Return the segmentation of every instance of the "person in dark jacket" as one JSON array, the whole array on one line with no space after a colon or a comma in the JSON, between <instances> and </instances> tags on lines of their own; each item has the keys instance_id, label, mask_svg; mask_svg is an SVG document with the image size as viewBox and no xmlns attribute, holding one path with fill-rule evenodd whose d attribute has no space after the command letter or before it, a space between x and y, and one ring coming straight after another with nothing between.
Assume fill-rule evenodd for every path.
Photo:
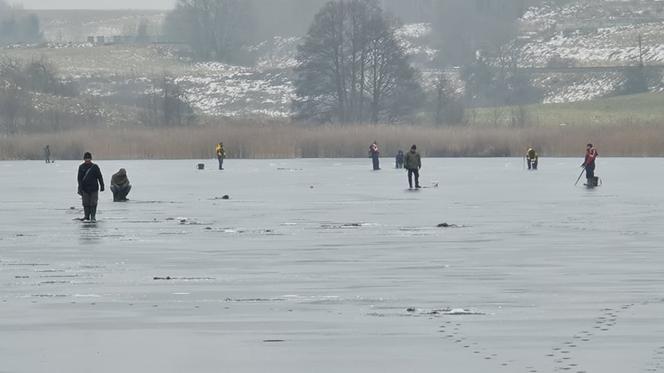
<instances>
[{"instance_id":1,"label":"person in dark jacket","mask_svg":"<svg viewBox=\"0 0 664 373\"><path fill-rule=\"evenodd\" d=\"M92 163L92 157L91 153L87 152L84 155L84 163L79 166L78 171L78 193L82 198L82 202L84 210L84 217L82 220L86 220L96 221L96 215L98 200L98 195L99 191L103 192L105 189L102 173L98 165Z\"/></svg>"},{"instance_id":2,"label":"person in dark jacket","mask_svg":"<svg viewBox=\"0 0 664 373\"><path fill-rule=\"evenodd\" d=\"M526 155L526 159L528 168L528 170L537 170L538 168L538 155L536 151L535 151L533 147L530 147L527 151Z\"/></svg>"},{"instance_id":3,"label":"person in dark jacket","mask_svg":"<svg viewBox=\"0 0 664 373\"><path fill-rule=\"evenodd\" d=\"M50 163L51 163L50 157L51 155L50 146L48 145L46 145L44 149L44 153L45 163L49 164Z\"/></svg>"},{"instance_id":4,"label":"person in dark jacket","mask_svg":"<svg viewBox=\"0 0 664 373\"><path fill-rule=\"evenodd\" d=\"M113 175L111 181L111 186L110 188L113 194L113 202L124 202L128 201L127 196L131 190L131 185L128 179L126 171L123 167L118 172Z\"/></svg>"},{"instance_id":5,"label":"person in dark jacket","mask_svg":"<svg viewBox=\"0 0 664 373\"><path fill-rule=\"evenodd\" d=\"M421 157L417 150L416 145L412 145L410 150L405 156L405 167L408 172L408 180L410 189L413 189L413 174L415 177L415 188L421 188L419 184L419 171L421 168Z\"/></svg>"},{"instance_id":6,"label":"person in dark jacket","mask_svg":"<svg viewBox=\"0 0 664 373\"><path fill-rule=\"evenodd\" d=\"M404 162L405 156L402 150L398 150L395 161L396 161L396 168L399 169L403 169L404 167Z\"/></svg>"}]
</instances>

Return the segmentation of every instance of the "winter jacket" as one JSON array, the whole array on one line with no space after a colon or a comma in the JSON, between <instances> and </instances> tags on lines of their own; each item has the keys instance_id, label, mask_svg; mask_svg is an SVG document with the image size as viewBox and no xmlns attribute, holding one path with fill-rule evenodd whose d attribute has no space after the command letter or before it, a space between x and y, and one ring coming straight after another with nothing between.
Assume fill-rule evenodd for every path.
<instances>
[{"instance_id":1,"label":"winter jacket","mask_svg":"<svg viewBox=\"0 0 664 373\"><path fill-rule=\"evenodd\" d=\"M590 148L592 149L587 150L583 166L594 166L596 158L598 157L598 153L596 149L594 148Z\"/></svg>"},{"instance_id":2,"label":"winter jacket","mask_svg":"<svg viewBox=\"0 0 664 373\"><path fill-rule=\"evenodd\" d=\"M105 190L104 189L104 183L102 174L97 164L91 163L84 163L79 166L78 173L78 186L79 192L83 191L87 193L93 193L99 191L101 185L101 191Z\"/></svg>"},{"instance_id":3,"label":"winter jacket","mask_svg":"<svg viewBox=\"0 0 664 373\"><path fill-rule=\"evenodd\" d=\"M125 186L129 184L129 181L126 172L125 168L121 168L117 173L113 175L111 181L111 185L117 185L115 186L121 187Z\"/></svg>"},{"instance_id":4,"label":"winter jacket","mask_svg":"<svg viewBox=\"0 0 664 373\"><path fill-rule=\"evenodd\" d=\"M417 152L410 151L406 153L405 158L404 166L406 169L413 170L417 170L421 168L421 157L419 153Z\"/></svg>"},{"instance_id":5,"label":"winter jacket","mask_svg":"<svg viewBox=\"0 0 664 373\"><path fill-rule=\"evenodd\" d=\"M369 148L369 155L372 157L378 157L380 153L379 150L378 145L374 143Z\"/></svg>"},{"instance_id":6,"label":"winter jacket","mask_svg":"<svg viewBox=\"0 0 664 373\"><path fill-rule=\"evenodd\" d=\"M226 155L222 145L220 144L219 143L216 147L216 153L217 157L224 158L225 158Z\"/></svg>"}]
</instances>

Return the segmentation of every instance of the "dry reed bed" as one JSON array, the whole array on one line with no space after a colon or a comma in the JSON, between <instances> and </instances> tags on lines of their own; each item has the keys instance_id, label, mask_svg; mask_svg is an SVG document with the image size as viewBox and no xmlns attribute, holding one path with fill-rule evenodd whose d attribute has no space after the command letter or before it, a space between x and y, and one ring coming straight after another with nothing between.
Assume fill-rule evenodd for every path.
<instances>
[{"instance_id":1,"label":"dry reed bed","mask_svg":"<svg viewBox=\"0 0 664 373\"><path fill-rule=\"evenodd\" d=\"M49 143L54 159L80 159L84 151L92 151L96 159L202 159L214 157L214 144L223 140L230 158L365 157L370 143L376 139L381 146L383 156L393 156L398 149L407 150L411 144L417 144L423 155L430 157L489 157L522 156L528 146L535 146L543 156L578 156L583 153L586 142L595 142L603 156L664 156L664 127L645 126L537 127L524 129L457 127L430 127L399 125L309 125L285 123L224 124L183 128L151 129L146 128L100 129L85 129L54 133L21 134L0 138L0 159L41 159L43 146Z\"/></svg>"}]
</instances>

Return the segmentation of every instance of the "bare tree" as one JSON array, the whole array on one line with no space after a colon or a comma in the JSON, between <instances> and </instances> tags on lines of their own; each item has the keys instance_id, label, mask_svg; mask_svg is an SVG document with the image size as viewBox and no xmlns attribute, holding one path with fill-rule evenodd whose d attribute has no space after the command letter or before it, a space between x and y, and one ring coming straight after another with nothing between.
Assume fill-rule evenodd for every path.
<instances>
[{"instance_id":1,"label":"bare tree","mask_svg":"<svg viewBox=\"0 0 664 373\"><path fill-rule=\"evenodd\" d=\"M192 107L186 102L183 91L173 78L167 74L163 74L160 78L153 78L149 94L139 98L139 106L142 110L140 116L140 120L143 125L154 127L184 126L192 123L194 119L194 113Z\"/></svg>"},{"instance_id":2,"label":"bare tree","mask_svg":"<svg viewBox=\"0 0 664 373\"><path fill-rule=\"evenodd\" d=\"M475 60L477 51L482 51L491 54L500 46L514 37L517 29L515 22L525 9L525 0L434 0L434 16L433 23L435 35L441 50L439 58L442 64L449 65L463 66L471 63Z\"/></svg>"},{"instance_id":3,"label":"bare tree","mask_svg":"<svg viewBox=\"0 0 664 373\"><path fill-rule=\"evenodd\" d=\"M464 122L465 108L463 104L455 92L450 82L443 74L439 74L436 78L434 88L434 94L433 117L435 125L447 125L460 124Z\"/></svg>"},{"instance_id":4,"label":"bare tree","mask_svg":"<svg viewBox=\"0 0 664 373\"><path fill-rule=\"evenodd\" d=\"M249 4L241 0L178 0L174 10L169 13L165 23L165 33L176 41L180 41L189 45L196 56L202 59L220 60L229 60L233 58L233 53L237 51L247 39L250 33L252 24L249 9Z\"/></svg>"},{"instance_id":5,"label":"bare tree","mask_svg":"<svg viewBox=\"0 0 664 373\"><path fill-rule=\"evenodd\" d=\"M149 27L149 22L147 19L143 18L139 21L136 31L136 37L135 41L140 44L144 44L150 42Z\"/></svg>"},{"instance_id":6,"label":"bare tree","mask_svg":"<svg viewBox=\"0 0 664 373\"><path fill-rule=\"evenodd\" d=\"M298 49L296 76L295 82L297 98L294 103L297 118L325 121L356 122L370 121L375 123L382 120L393 121L412 112L421 97L421 88L417 82L417 72L409 65L407 57L395 37L397 22L383 11L374 0L342 0L328 2L316 16L303 44Z\"/></svg>"},{"instance_id":7,"label":"bare tree","mask_svg":"<svg viewBox=\"0 0 664 373\"><path fill-rule=\"evenodd\" d=\"M26 80L22 70L22 66L20 62L16 60L8 59L0 62L0 123L3 129L6 134L12 134L18 132L21 126L21 119L23 119L23 124L27 123L29 116L27 113L32 107L32 97L26 88Z\"/></svg>"},{"instance_id":8,"label":"bare tree","mask_svg":"<svg viewBox=\"0 0 664 373\"><path fill-rule=\"evenodd\" d=\"M15 6L9 6L5 0L0 0L0 45L12 43L33 43L41 41L43 36L41 31L39 18L35 14L29 13Z\"/></svg>"}]
</instances>

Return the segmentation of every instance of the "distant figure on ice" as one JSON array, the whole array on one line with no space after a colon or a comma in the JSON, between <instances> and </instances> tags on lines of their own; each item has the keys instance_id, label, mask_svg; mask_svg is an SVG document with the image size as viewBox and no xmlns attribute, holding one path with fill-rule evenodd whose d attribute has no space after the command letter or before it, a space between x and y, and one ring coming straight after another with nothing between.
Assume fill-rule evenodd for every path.
<instances>
[{"instance_id":1,"label":"distant figure on ice","mask_svg":"<svg viewBox=\"0 0 664 373\"><path fill-rule=\"evenodd\" d=\"M132 187L128 179L126 171L123 167L118 172L113 175L111 181L111 186L110 188L113 194L113 202L124 202L128 201L127 196L131 190Z\"/></svg>"},{"instance_id":2,"label":"distant figure on ice","mask_svg":"<svg viewBox=\"0 0 664 373\"><path fill-rule=\"evenodd\" d=\"M373 165L373 170L375 171L380 170L379 162L379 158L380 154L377 142L375 141L374 141L369 148L369 155L372 159Z\"/></svg>"},{"instance_id":3,"label":"distant figure on ice","mask_svg":"<svg viewBox=\"0 0 664 373\"><path fill-rule=\"evenodd\" d=\"M598 186L599 180L594 174L596 166L595 160L599 155L593 144L587 144L585 159L584 163L580 166L585 168L585 170L587 181L587 186L594 187Z\"/></svg>"},{"instance_id":4,"label":"distant figure on ice","mask_svg":"<svg viewBox=\"0 0 664 373\"><path fill-rule=\"evenodd\" d=\"M216 154L218 159L219 165L219 170L223 170L223 163L226 155L225 151L223 147L223 143L221 142L216 145Z\"/></svg>"},{"instance_id":5,"label":"distant figure on ice","mask_svg":"<svg viewBox=\"0 0 664 373\"><path fill-rule=\"evenodd\" d=\"M537 170L538 168L538 155L536 151L531 147L527 150L526 158L528 169L529 170Z\"/></svg>"},{"instance_id":6,"label":"distant figure on ice","mask_svg":"<svg viewBox=\"0 0 664 373\"><path fill-rule=\"evenodd\" d=\"M403 169L404 167L404 158L405 156L402 150L398 150L398 152L396 156L396 168L399 169Z\"/></svg>"},{"instance_id":7,"label":"distant figure on ice","mask_svg":"<svg viewBox=\"0 0 664 373\"><path fill-rule=\"evenodd\" d=\"M96 215L98 200L98 195L99 191L103 192L105 190L103 178L100 168L96 164L92 163L92 157L91 153L87 152L84 155L84 163L79 166L78 171L78 193L82 198L82 202L84 210L84 218L81 220L90 221L96 221Z\"/></svg>"},{"instance_id":8,"label":"distant figure on ice","mask_svg":"<svg viewBox=\"0 0 664 373\"><path fill-rule=\"evenodd\" d=\"M413 189L413 174L415 177L415 188L421 188L419 184L419 171L421 168L421 157L417 150L416 145L412 145L409 152L405 156L405 161L404 165L408 172L408 180L410 189Z\"/></svg>"},{"instance_id":9,"label":"distant figure on ice","mask_svg":"<svg viewBox=\"0 0 664 373\"><path fill-rule=\"evenodd\" d=\"M44 152L44 156L46 164L51 163L50 156L51 156L50 147L49 145L46 145L43 150Z\"/></svg>"}]
</instances>

